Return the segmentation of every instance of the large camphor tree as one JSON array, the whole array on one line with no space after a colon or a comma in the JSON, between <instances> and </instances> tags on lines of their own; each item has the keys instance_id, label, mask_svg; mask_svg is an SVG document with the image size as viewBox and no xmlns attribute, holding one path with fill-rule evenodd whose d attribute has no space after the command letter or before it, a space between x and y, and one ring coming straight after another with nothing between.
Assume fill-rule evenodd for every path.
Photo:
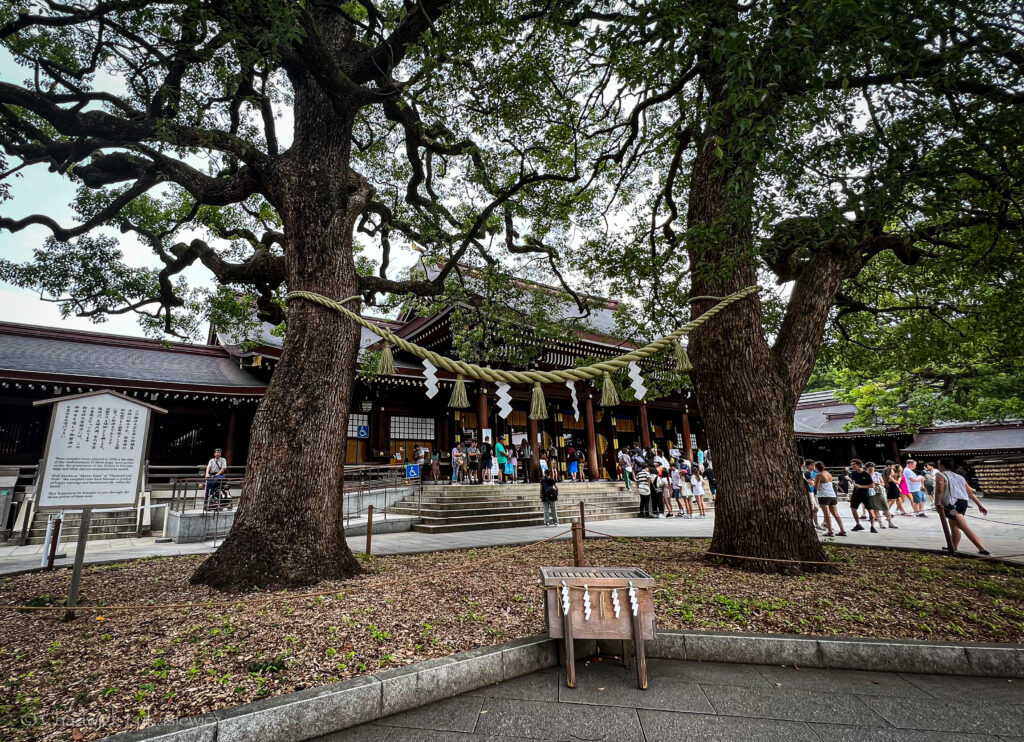
<instances>
[{"instance_id":1,"label":"large camphor tree","mask_svg":"<svg viewBox=\"0 0 1024 742\"><path fill-rule=\"evenodd\" d=\"M826 556L811 523L808 495L798 472L793 431L794 406L809 380L829 317L851 328L854 315L892 316L949 294L954 284L915 296L915 281L943 282L943 265L957 276L966 270L957 260L1001 261L987 295L1001 294L1018 279L1024 169L1020 136L1024 122L1024 17L1019 4L986 0L799 0L781 3L764 0L607 3L587 44L595 67L607 71L611 90L603 102L613 114L607 131L620 142L607 172L630 230L588 243L579 256L611 280L617 295L639 294L644 300L630 322L644 322L652 337L709 308L714 301L689 297L720 296L756 282L784 288L743 300L691 334L693 380L714 459L719 488L712 550L732 564L763 570L816 569ZM906 274L896 286L873 286L855 278L879 260ZM965 354L949 364L964 373Z\"/></svg>"},{"instance_id":2,"label":"large camphor tree","mask_svg":"<svg viewBox=\"0 0 1024 742\"><path fill-rule=\"evenodd\" d=\"M483 265L533 258L559 276L555 249L544 240L584 198L577 182L588 144L578 62L567 50L577 48L578 22L543 2L332 0L13 1L0 7L0 44L25 78L0 80L0 185L23 171L46 170L77 184L76 224L61 224L45 213L0 217L0 229L14 231L42 225L50 234L29 264L0 263L0 278L40 289L66 311L97 318L134 310L156 332L188 334L210 306L228 314L251 306L262 320L283 321L282 293L304 289L337 299L360 295L371 301L381 293L437 295L464 259ZM360 568L343 540L341 486L347 421L358 351L359 327L336 312L305 300L289 302L284 349L254 423L244 488L233 527L221 548L198 569L192 580L228 590L301 585L355 574ZM392 239L417 241L444 266L434 281L388 277ZM132 235L157 255L159 268L123 265L118 232ZM223 289L210 295L188 285L182 273L193 264L205 266ZM380 255L375 274L357 270L357 236Z\"/></svg>"}]
</instances>

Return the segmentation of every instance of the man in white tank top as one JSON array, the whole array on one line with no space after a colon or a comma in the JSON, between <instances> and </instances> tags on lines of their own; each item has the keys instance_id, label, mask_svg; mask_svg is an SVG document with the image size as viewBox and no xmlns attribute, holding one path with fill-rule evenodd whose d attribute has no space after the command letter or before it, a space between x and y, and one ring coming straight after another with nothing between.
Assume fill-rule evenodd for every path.
<instances>
[{"instance_id":1,"label":"man in white tank top","mask_svg":"<svg viewBox=\"0 0 1024 742\"><path fill-rule=\"evenodd\" d=\"M947 459L938 461L939 474L935 477L935 497L937 506L942 508L949 523L951 540L955 551L958 547L961 539L961 531L977 547L981 555L989 555L990 553L967 523L966 514L969 499L973 500L983 515L988 512L964 478L952 470L953 462Z\"/></svg>"}]
</instances>

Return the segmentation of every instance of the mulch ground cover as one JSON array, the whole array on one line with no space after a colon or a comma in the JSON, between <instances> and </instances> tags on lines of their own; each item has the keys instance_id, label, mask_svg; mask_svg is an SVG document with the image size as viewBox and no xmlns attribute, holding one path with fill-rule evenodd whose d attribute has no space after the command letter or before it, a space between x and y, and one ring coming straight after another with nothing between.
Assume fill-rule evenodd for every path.
<instances>
[{"instance_id":1,"label":"mulch ground cover","mask_svg":"<svg viewBox=\"0 0 1024 742\"><path fill-rule=\"evenodd\" d=\"M17 606L59 604L68 591L69 570L0 579L0 738L15 740L91 739L453 653L545 632L538 567L571 564L571 547L564 541L529 547L506 547L363 559L366 574L349 582L325 583L301 592L225 594L188 585L188 578L203 557L157 558L85 569L80 605L102 607L63 623L59 612L19 611ZM707 540L587 540L587 564L642 567L657 578L656 604L658 628L747 631L817 635L1009 642L1024 642L1024 571L992 563L907 552L827 546L838 572L795 576L762 575L706 562ZM164 606L219 601L216 605ZM115 608L127 604L144 608L128 611Z\"/></svg>"}]
</instances>

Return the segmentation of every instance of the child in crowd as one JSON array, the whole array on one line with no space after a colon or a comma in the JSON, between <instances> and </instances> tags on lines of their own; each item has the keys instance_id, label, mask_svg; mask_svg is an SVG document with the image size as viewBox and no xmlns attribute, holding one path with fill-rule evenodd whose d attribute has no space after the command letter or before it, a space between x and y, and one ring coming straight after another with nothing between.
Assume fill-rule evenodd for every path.
<instances>
[{"instance_id":1,"label":"child in crowd","mask_svg":"<svg viewBox=\"0 0 1024 742\"><path fill-rule=\"evenodd\" d=\"M661 474L659 481L661 484L661 509L659 515L661 517L672 517L672 504L673 491L671 473L669 469L663 466L661 469Z\"/></svg>"}]
</instances>

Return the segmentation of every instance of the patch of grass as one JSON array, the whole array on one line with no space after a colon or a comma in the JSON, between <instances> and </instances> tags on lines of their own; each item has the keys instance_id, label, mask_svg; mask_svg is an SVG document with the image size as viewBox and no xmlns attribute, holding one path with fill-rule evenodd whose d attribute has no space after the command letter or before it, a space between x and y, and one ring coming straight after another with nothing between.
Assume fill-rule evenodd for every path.
<instances>
[{"instance_id":1,"label":"patch of grass","mask_svg":"<svg viewBox=\"0 0 1024 742\"><path fill-rule=\"evenodd\" d=\"M66 596L57 596L45 593L27 600L22 604L27 607L65 606L66 602Z\"/></svg>"},{"instance_id":2,"label":"patch of grass","mask_svg":"<svg viewBox=\"0 0 1024 742\"><path fill-rule=\"evenodd\" d=\"M286 670L287 655L283 654L276 654L273 658L266 660L260 660L250 663L247 668L250 673L264 674L269 673L278 673Z\"/></svg>"}]
</instances>

